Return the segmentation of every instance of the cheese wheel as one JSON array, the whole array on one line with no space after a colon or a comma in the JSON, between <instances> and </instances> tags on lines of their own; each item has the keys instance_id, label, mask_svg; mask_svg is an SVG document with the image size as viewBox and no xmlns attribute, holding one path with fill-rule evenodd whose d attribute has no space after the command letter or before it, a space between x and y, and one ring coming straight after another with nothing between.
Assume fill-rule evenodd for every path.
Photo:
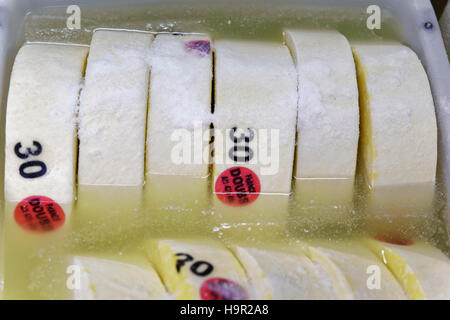
<instances>
[{"instance_id":1,"label":"cheese wheel","mask_svg":"<svg viewBox=\"0 0 450 320\"><path fill-rule=\"evenodd\" d=\"M138 32L98 30L93 34L86 72L84 88L81 94L79 119L80 123L79 136L80 142L78 179L80 185L142 186L144 181L144 158L149 70L146 58L152 39L152 35Z\"/></svg>"},{"instance_id":2,"label":"cheese wheel","mask_svg":"<svg viewBox=\"0 0 450 320\"><path fill-rule=\"evenodd\" d=\"M235 167L245 168L240 178L245 179L247 185L251 185L258 178L260 187L252 191L243 191L234 179L225 194L235 195L234 203L238 203L250 193L261 193L257 199L244 207L233 206L228 199L223 203L215 196L214 207L222 214L229 215L230 219L245 219L255 213L259 219L269 215L280 216L286 214L288 197L279 194L290 194L295 143L297 104L297 83L295 67L287 47L280 44L246 41L223 40L215 43L215 67L214 152L213 168L214 178L213 190L218 193L217 183L224 183L221 174L232 175L228 170ZM247 182L250 175L252 183Z\"/></svg>"},{"instance_id":3,"label":"cheese wheel","mask_svg":"<svg viewBox=\"0 0 450 320\"><path fill-rule=\"evenodd\" d=\"M361 138L360 142L361 170L369 188L369 208L374 207L374 214L381 211L401 214L405 211L425 211L430 211L433 198L437 159L437 131L433 100L427 76L416 54L408 48L398 43L353 44L353 48L357 69L360 94L361 122ZM409 199L421 199L414 202L413 210L408 210Z\"/></svg>"},{"instance_id":4,"label":"cheese wheel","mask_svg":"<svg viewBox=\"0 0 450 320\"><path fill-rule=\"evenodd\" d=\"M248 291L248 282L244 271L239 263L230 251L224 247L221 243L208 240L200 242L200 240L190 241L168 240L161 240L157 241L151 241L147 243L146 251L161 276L169 291L178 299L224 300L242 300L250 298Z\"/></svg>"},{"instance_id":5,"label":"cheese wheel","mask_svg":"<svg viewBox=\"0 0 450 320\"><path fill-rule=\"evenodd\" d=\"M79 120L79 136L80 144L79 153L77 219L88 228L116 230L116 225L125 230L131 220L132 214L140 209L144 177L145 140L149 74L149 67L146 59L154 36L143 32L107 30L95 30L93 35L87 65L84 88L81 93Z\"/></svg>"},{"instance_id":6,"label":"cheese wheel","mask_svg":"<svg viewBox=\"0 0 450 320\"><path fill-rule=\"evenodd\" d=\"M113 260L84 256L75 256L71 258L71 266L72 277L79 277L78 280L74 280L72 284L73 296L74 300L125 300L131 299L135 300L160 299L168 298L166 291L157 274L153 268L149 265L145 267ZM79 269L75 272L74 266Z\"/></svg>"},{"instance_id":7,"label":"cheese wheel","mask_svg":"<svg viewBox=\"0 0 450 320\"><path fill-rule=\"evenodd\" d=\"M309 244L309 250L312 260L320 264L332 274L336 282L341 284L343 288L345 287L342 282L344 278L348 284L346 289L347 293L347 298L360 300L388 299L407 299L401 286L390 272L377 257L360 242L355 241L335 242L314 241Z\"/></svg>"},{"instance_id":8,"label":"cheese wheel","mask_svg":"<svg viewBox=\"0 0 450 320\"><path fill-rule=\"evenodd\" d=\"M313 31L285 30L286 42L296 62L299 89L298 104L298 138L296 154L295 189L297 199L303 205L349 205L352 201L359 133L359 120L358 91L355 68L351 48L345 37L336 31Z\"/></svg>"},{"instance_id":9,"label":"cheese wheel","mask_svg":"<svg viewBox=\"0 0 450 320\"><path fill-rule=\"evenodd\" d=\"M295 124L297 112L297 82L294 64L287 48L282 45L269 43L234 41L219 41L214 44L216 57L215 68L216 77L215 82L215 136L221 134L224 141L222 146L215 146L214 173L215 178L226 169L236 166L241 166L249 168L257 174L261 182L261 193L290 193L290 188L294 155L295 133ZM234 146L233 140L241 140L241 136L250 139L249 144L257 139L259 144L254 143L253 157L242 155L230 156L230 150L224 148L230 145ZM266 152L270 155L274 155L273 162L268 165L264 163ZM261 134L261 130L267 130L266 137ZM235 139L230 139L230 132ZM274 131L274 137L270 131Z\"/></svg>"},{"instance_id":10,"label":"cheese wheel","mask_svg":"<svg viewBox=\"0 0 450 320\"><path fill-rule=\"evenodd\" d=\"M236 246L234 249L235 254L247 272L256 299L297 299L301 300L310 299L337 299L338 297L334 289L332 279L326 271L318 264L313 263L306 255L300 252L295 253L280 247L267 249Z\"/></svg>"},{"instance_id":11,"label":"cheese wheel","mask_svg":"<svg viewBox=\"0 0 450 320\"><path fill-rule=\"evenodd\" d=\"M209 149L211 114L212 56L209 37L205 35L177 35L161 34L156 37L152 45L149 57L151 69L147 139L146 168L146 183L145 190L151 207L170 211L173 207L183 211L196 212L205 208L208 197L208 181Z\"/></svg>"},{"instance_id":12,"label":"cheese wheel","mask_svg":"<svg viewBox=\"0 0 450 320\"><path fill-rule=\"evenodd\" d=\"M27 44L20 49L16 57L11 77L7 107L5 136L5 200L15 202L20 201L31 196L45 196L62 205L67 219L70 214L74 192L75 171L76 163L76 111L81 79L88 48L84 46L47 44Z\"/></svg>"},{"instance_id":13,"label":"cheese wheel","mask_svg":"<svg viewBox=\"0 0 450 320\"><path fill-rule=\"evenodd\" d=\"M450 269L450 259L438 249L426 244L422 242L412 243L396 244L367 239L366 243L368 246L392 272L400 283L405 291L411 299L431 299L446 300L450 299L450 280L448 276Z\"/></svg>"}]
</instances>

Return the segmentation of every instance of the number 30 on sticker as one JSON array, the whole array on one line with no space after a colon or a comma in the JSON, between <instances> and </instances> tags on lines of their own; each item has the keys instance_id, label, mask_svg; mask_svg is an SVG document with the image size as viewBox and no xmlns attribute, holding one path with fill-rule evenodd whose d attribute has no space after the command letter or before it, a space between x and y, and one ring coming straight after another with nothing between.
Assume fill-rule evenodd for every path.
<instances>
[{"instance_id":1,"label":"number 30 on sticker","mask_svg":"<svg viewBox=\"0 0 450 320\"><path fill-rule=\"evenodd\" d=\"M23 178L30 179L38 178L43 176L47 172L47 168L46 164L42 161L35 158L31 161L30 157L37 157L41 154L43 149L41 144L37 141L33 141L32 147L23 147L21 142L18 142L14 147L14 152L17 157L26 161L21 164L19 168L19 173Z\"/></svg>"}]
</instances>

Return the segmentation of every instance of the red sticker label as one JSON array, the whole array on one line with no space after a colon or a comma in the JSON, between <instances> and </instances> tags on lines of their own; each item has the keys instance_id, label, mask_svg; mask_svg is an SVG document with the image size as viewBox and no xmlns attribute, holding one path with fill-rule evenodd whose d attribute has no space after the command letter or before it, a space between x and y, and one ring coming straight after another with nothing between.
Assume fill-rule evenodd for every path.
<instances>
[{"instance_id":1,"label":"red sticker label","mask_svg":"<svg viewBox=\"0 0 450 320\"><path fill-rule=\"evenodd\" d=\"M191 51L195 52L198 56L203 57L210 54L210 42L206 40L197 40L195 41L191 41L185 44L185 47L188 52L192 52Z\"/></svg>"},{"instance_id":2,"label":"red sticker label","mask_svg":"<svg viewBox=\"0 0 450 320\"><path fill-rule=\"evenodd\" d=\"M393 239L389 238L389 239L381 237L375 237L375 239L379 241L396 245L402 245L406 246L413 245L414 243L414 241L409 239Z\"/></svg>"},{"instance_id":3,"label":"red sticker label","mask_svg":"<svg viewBox=\"0 0 450 320\"><path fill-rule=\"evenodd\" d=\"M14 213L15 220L18 225L27 230L37 232L46 232L54 230L62 226L65 221L65 215L63 209L54 201L48 197L40 196L30 196L19 203L16 207Z\"/></svg>"},{"instance_id":4,"label":"red sticker label","mask_svg":"<svg viewBox=\"0 0 450 320\"><path fill-rule=\"evenodd\" d=\"M230 280L222 278L212 278L205 281L202 285L200 289L200 296L202 300L248 300L246 290L236 283Z\"/></svg>"},{"instance_id":5,"label":"red sticker label","mask_svg":"<svg viewBox=\"0 0 450 320\"><path fill-rule=\"evenodd\" d=\"M261 185L258 176L250 169L243 167L233 167L222 172L217 179L215 185L215 192L218 198L224 203L231 206L245 206L255 201L258 197L261 190Z\"/></svg>"}]
</instances>

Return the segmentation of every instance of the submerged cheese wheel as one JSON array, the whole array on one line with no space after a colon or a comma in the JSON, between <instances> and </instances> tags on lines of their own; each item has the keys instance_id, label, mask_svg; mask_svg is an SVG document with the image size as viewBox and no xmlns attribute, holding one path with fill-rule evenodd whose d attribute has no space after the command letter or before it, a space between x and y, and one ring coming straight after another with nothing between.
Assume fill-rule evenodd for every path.
<instances>
[{"instance_id":1,"label":"submerged cheese wheel","mask_svg":"<svg viewBox=\"0 0 450 320\"><path fill-rule=\"evenodd\" d=\"M249 298L248 287L248 282L244 271L231 252L218 242L210 241L202 242L198 241L161 240L157 241L151 241L147 243L146 251L161 276L169 291L178 299L226 300L244 300Z\"/></svg>"},{"instance_id":2,"label":"submerged cheese wheel","mask_svg":"<svg viewBox=\"0 0 450 320\"><path fill-rule=\"evenodd\" d=\"M204 177L208 175L208 158L203 162L203 149L201 145L197 146L196 143L203 143L207 148L209 140L209 127L211 119L212 61L209 36L203 35L172 35L162 34L157 36L152 44L149 58L151 66L151 70L147 141L147 174L161 174L186 175L198 177ZM199 129L202 135L206 130L207 138L205 143L200 135L200 141L195 141L194 129ZM190 140L186 141L182 140L187 134ZM188 150L177 149L178 145ZM181 145L182 142L188 142L186 146ZM178 151L186 151L185 155Z\"/></svg>"},{"instance_id":3,"label":"submerged cheese wheel","mask_svg":"<svg viewBox=\"0 0 450 320\"><path fill-rule=\"evenodd\" d=\"M335 299L339 298L333 286L332 278L328 274L320 265L312 262L307 256L300 252L292 252L280 248L265 250L267 249L244 247L238 246L234 248L235 254L247 272L250 281L251 287L254 292L256 299L297 299L301 300L310 299Z\"/></svg>"},{"instance_id":4,"label":"submerged cheese wheel","mask_svg":"<svg viewBox=\"0 0 450 320\"><path fill-rule=\"evenodd\" d=\"M215 196L215 206L218 212L229 215L230 219L247 219L252 212L257 214L256 220L263 219L269 215L280 216L284 215L287 209L287 198L278 194L290 194L295 143L297 104L297 84L295 67L287 47L279 44L231 40L215 42L215 83L214 158L213 165ZM226 171L236 167L245 168L240 170L241 174ZM243 209L245 214L235 214ZM245 209L237 208L245 205ZM254 195L261 193L259 197Z\"/></svg>"},{"instance_id":5,"label":"submerged cheese wheel","mask_svg":"<svg viewBox=\"0 0 450 320\"><path fill-rule=\"evenodd\" d=\"M81 93L79 119L79 135L80 145L79 152L77 218L89 228L102 229L106 218L110 229L118 228L126 230L132 214L138 210L141 205L142 190L144 182L144 162L149 73L149 67L146 60L153 36L147 33L126 31L96 30L93 35L87 64L84 88Z\"/></svg>"},{"instance_id":6,"label":"submerged cheese wheel","mask_svg":"<svg viewBox=\"0 0 450 320\"><path fill-rule=\"evenodd\" d=\"M74 192L76 157L76 112L80 83L88 49L84 46L45 44L27 44L20 49L17 55L12 72L8 99L6 119L5 166L5 200L15 202L20 201L31 196L43 196L51 199L63 207L67 217L70 213Z\"/></svg>"},{"instance_id":7,"label":"submerged cheese wheel","mask_svg":"<svg viewBox=\"0 0 450 320\"><path fill-rule=\"evenodd\" d=\"M79 285L79 288L73 287L74 299L85 300L99 300L152 299L163 299L168 297L165 289L154 269L149 265L144 267L136 265L113 260L82 256L74 256L71 260L71 265L79 268L79 274L74 272L74 276L79 276L79 282L72 285Z\"/></svg>"},{"instance_id":8,"label":"submerged cheese wheel","mask_svg":"<svg viewBox=\"0 0 450 320\"><path fill-rule=\"evenodd\" d=\"M80 105L80 122L79 137L80 141L78 179L80 185L142 186L144 181L144 158L149 69L145 59L153 37L149 34L136 32L99 30L94 32L88 59L84 88L81 94Z\"/></svg>"},{"instance_id":9,"label":"submerged cheese wheel","mask_svg":"<svg viewBox=\"0 0 450 320\"><path fill-rule=\"evenodd\" d=\"M149 57L151 68L149 95L149 103L146 163L146 192L149 196L150 205L155 208L175 207L185 209L191 209L205 204L207 193L210 136L209 129L211 118L212 56L209 37L205 35L165 35L161 34L156 37L152 45Z\"/></svg>"},{"instance_id":10,"label":"submerged cheese wheel","mask_svg":"<svg viewBox=\"0 0 450 320\"><path fill-rule=\"evenodd\" d=\"M391 271L400 283L405 291L411 299L450 299L450 279L448 275L450 272L450 259L438 249L424 243L419 242L415 243L411 242L405 242L402 244L391 243L374 240L369 240L366 242L369 247Z\"/></svg>"},{"instance_id":11,"label":"submerged cheese wheel","mask_svg":"<svg viewBox=\"0 0 450 320\"><path fill-rule=\"evenodd\" d=\"M296 156L295 189L296 197L304 205L327 205L350 204L352 200L359 132L359 120L358 91L355 67L350 45L344 36L335 31L313 31L287 30L285 34L286 42L292 53L297 66L299 92L298 107L298 121L297 125L298 137Z\"/></svg>"},{"instance_id":12,"label":"submerged cheese wheel","mask_svg":"<svg viewBox=\"0 0 450 320\"><path fill-rule=\"evenodd\" d=\"M400 193L401 186L409 186L407 199L413 198L412 192L423 200L414 206L430 207L431 203L436 172L437 156L437 130L434 106L429 83L425 71L415 53L405 46L395 43L381 43L365 44L353 44L353 48L357 69L360 94L361 122L361 140L360 144L361 168L375 202L388 202L390 193L399 208L399 202L409 202L405 200L402 201ZM385 211L389 211L389 205L384 206ZM416 192L412 189L418 185ZM378 192L384 195L377 197Z\"/></svg>"},{"instance_id":13,"label":"submerged cheese wheel","mask_svg":"<svg viewBox=\"0 0 450 320\"><path fill-rule=\"evenodd\" d=\"M390 272L377 257L361 243L354 241L338 242L334 243L329 241L327 242L312 242L309 246L308 250L312 260L320 264L333 275L336 285L346 290L346 299L406 299L403 289ZM343 281L348 282L345 285Z\"/></svg>"}]
</instances>

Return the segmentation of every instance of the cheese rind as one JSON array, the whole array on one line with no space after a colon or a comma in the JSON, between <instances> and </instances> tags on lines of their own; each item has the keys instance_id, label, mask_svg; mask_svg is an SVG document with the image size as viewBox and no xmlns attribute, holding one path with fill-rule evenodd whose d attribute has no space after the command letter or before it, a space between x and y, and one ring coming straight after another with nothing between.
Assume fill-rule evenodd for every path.
<instances>
[{"instance_id":1,"label":"cheese rind","mask_svg":"<svg viewBox=\"0 0 450 320\"><path fill-rule=\"evenodd\" d=\"M236 291L228 291L233 299L239 298L244 299L248 298L248 283L245 272L239 263L227 248L218 242L210 241L205 242L193 241L165 240L147 242L146 251L167 286L169 291L178 299L202 299L201 290L207 281L211 279L225 279L230 281L237 285Z\"/></svg>"},{"instance_id":2,"label":"cheese rind","mask_svg":"<svg viewBox=\"0 0 450 320\"><path fill-rule=\"evenodd\" d=\"M208 181L209 149L211 114L212 57L209 37L205 35L161 35L156 36L151 48L148 61L151 66L151 74L149 92L149 105L147 139L146 166L146 180L145 191L147 195L148 205L155 208L154 215L159 211L163 215L167 215L169 211L184 211L192 215L192 219L197 219L193 216L207 207L208 193Z\"/></svg>"},{"instance_id":3,"label":"cheese rind","mask_svg":"<svg viewBox=\"0 0 450 320\"><path fill-rule=\"evenodd\" d=\"M80 142L78 178L80 185L99 185L142 186L144 181L144 157L149 69L146 58L153 36L147 33L123 31L97 30L93 35L87 66L84 88L81 93L79 118L80 122L79 136Z\"/></svg>"},{"instance_id":4,"label":"cheese rind","mask_svg":"<svg viewBox=\"0 0 450 320\"><path fill-rule=\"evenodd\" d=\"M74 299L79 300L105 300L146 299L161 299L168 298L166 291L157 274L151 266L142 267L132 264L106 259L102 259L83 256L74 256L71 262L72 266L80 267L80 274L76 276L80 276L79 288L73 288L74 292Z\"/></svg>"},{"instance_id":5,"label":"cheese rind","mask_svg":"<svg viewBox=\"0 0 450 320\"><path fill-rule=\"evenodd\" d=\"M6 118L5 169L5 197L7 201L20 201L30 196L39 195L48 197L65 207L66 216L70 213L74 192L76 157L76 109L82 74L88 50L86 46L46 44L27 44L19 50L14 65L11 77ZM30 177L34 173L38 176Z\"/></svg>"},{"instance_id":6,"label":"cheese rind","mask_svg":"<svg viewBox=\"0 0 450 320\"><path fill-rule=\"evenodd\" d=\"M400 283L405 291L411 299L436 299L441 300L443 299L450 300L450 280L448 276L450 269L450 260L438 249L424 243L420 242L408 245L402 245L394 244L373 240L367 240L366 244L392 272Z\"/></svg>"},{"instance_id":7,"label":"cheese rind","mask_svg":"<svg viewBox=\"0 0 450 320\"><path fill-rule=\"evenodd\" d=\"M352 44L357 68L360 96L361 120L361 140L360 149L363 172L369 186L373 189L381 187L406 184L427 183L435 181L437 158L437 130L434 106L429 83L424 69L415 53L407 47L397 43L375 43L367 44Z\"/></svg>"}]
</instances>

